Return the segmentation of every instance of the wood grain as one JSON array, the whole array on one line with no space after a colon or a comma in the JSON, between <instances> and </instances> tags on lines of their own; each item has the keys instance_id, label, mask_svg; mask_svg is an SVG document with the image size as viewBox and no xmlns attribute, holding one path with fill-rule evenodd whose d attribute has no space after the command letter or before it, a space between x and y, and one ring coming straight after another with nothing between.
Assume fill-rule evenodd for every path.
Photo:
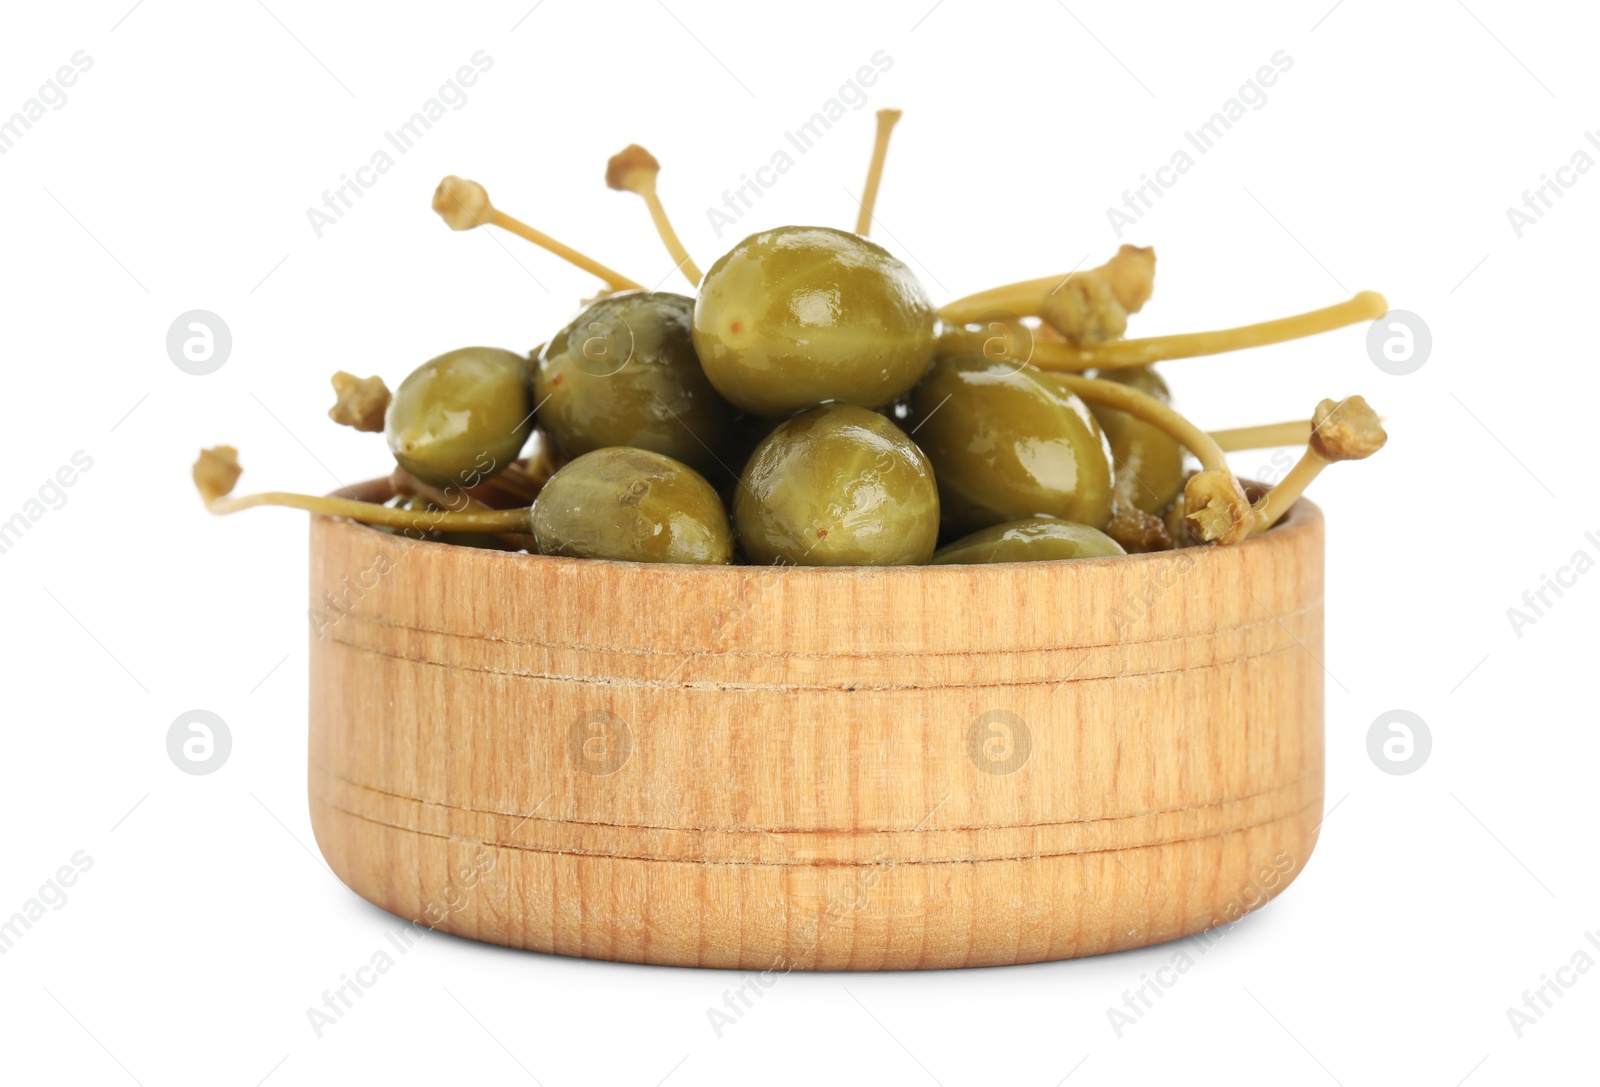
<instances>
[{"instance_id":1,"label":"wood grain","mask_svg":"<svg viewBox=\"0 0 1600 1087\"><path fill-rule=\"evenodd\" d=\"M1027 963L1137 947L1224 925L1279 893L1306 864L1323 805L1322 516L1302 501L1276 529L1236 547L1054 563L854 570L672 567L529 556L409 541L346 522L316 517L311 530L310 801L317 841L334 872L362 897L410 921L493 943L611 960L756 969L891 969Z\"/></svg>"}]
</instances>

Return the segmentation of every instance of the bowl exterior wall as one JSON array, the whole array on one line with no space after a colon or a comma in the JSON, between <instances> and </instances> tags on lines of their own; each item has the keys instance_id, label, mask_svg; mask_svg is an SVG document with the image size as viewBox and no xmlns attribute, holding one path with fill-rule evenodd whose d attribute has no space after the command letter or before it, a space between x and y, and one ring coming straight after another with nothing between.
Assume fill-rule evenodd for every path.
<instances>
[{"instance_id":1,"label":"bowl exterior wall","mask_svg":"<svg viewBox=\"0 0 1600 1087\"><path fill-rule=\"evenodd\" d=\"M852 570L670 567L540 557L415 542L330 518L312 521L310 803L317 842L335 873L363 898L422 926L508 946L603 959L758 970L931 968L1036 962L1138 947L1226 926L1279 893L1305 866L1323 805L1322 518L1303 501L1277 529L1237 547L1055 563Z\"/></svg>"}]
</instances>

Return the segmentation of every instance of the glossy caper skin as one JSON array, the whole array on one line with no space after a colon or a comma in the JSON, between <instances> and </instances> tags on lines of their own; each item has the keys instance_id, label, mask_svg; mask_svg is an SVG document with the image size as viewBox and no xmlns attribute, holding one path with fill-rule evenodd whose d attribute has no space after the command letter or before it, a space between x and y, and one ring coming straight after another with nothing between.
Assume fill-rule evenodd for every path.
<instances>
[{"instance_id":1,"label":"glossy caper skin","mask_svg":"<svg viewBox=\"0 0 1600 1087\"><path fill-rule=\"evenodd\" d=\"M1107 437L1113 458L1116 495L1146 513L1157 514L1167 508L1182 489L1184 481L1184 450L1176 440L1155 426L1118 409L1092 404L1091 409ZM1127 367L1097 372L1094 376L1133 387L1165 403L1171 403L1171 394L1165 382L1152 367Z\"/></svg>"},{"instance_id":2,"label":"glossy caper skin","mask_svg":"<svg viewBox=\"0 0 1600 1087\"><path fill-rule=\"evenodd\" d=\"M471 487L498 472L517 457L534 425L527 378L529 361L513 352L487 347L467 347L438 356L416 368L398 387L386 413L385 432L390 450L401 467L423 482L440 487Z\"/></svg>"},{"instance_id":3,"label":"glossy caper skin","mask_svg":"<svg viewBox=\"0 0 1600 1087\"><path fill-rule=\"evenodd\" d=\"M946 536L961 536L995 524L1031 516L1050 516L1103 529L1110 519L1113 483L1109 450L1097 421L1084 403L1044 371L1015 361L963 357L940 359L913 392L909 428L933 465L938 481Z\"/></svg>"},{"instance_id":4,"label":"glossy caper skin","mask_svg":"<svg viewBox=\"0 0 1600 1087\"><path fill-rule=\"evenodd\" d=\"M610 445L648 449L684 462L707 476L727 474L721 467L737 438L734 429L736 410L710 385L696 355L691 334L694 300L673 293L632 291L595 301L536 354L534 384L539 423L566 455L575 457Z\"/></svg>"},{"instance_id":5,"label":"glossy caper skin","mask_svg":"<svg viewBox=\"0 0 1600 1087\"><path fill-rule=\"evenodd\" d=\"M734 516L742 551L751 563L814 566L883 566L927 563L936 548L939 525L939 497L931 465L915 443L889 419L868 409L846 404L830 404L804 413L777 426L757 448L747 464L735 497Z\"/></svg>"},{"instance_id":6,"label":"glossy caper skin","mask_svg":"<svg viewBox=\"0 0 1600 1087\"><path fill-rule=\"evenodd\" d=\"M731 563L734 545L731 527L723 503L709 483L689 466L653 451L626 447L608 447L579 456L559 469L544 486L533 507L532 530L541 554L640 562L714 565Z\"/></svg>"},{"instance_id":7,"label":"glossy caper skin","mask_svg":"<svg viewBox=\"0 0 1600 1087\"><path fill-rule=\"evenodd\" d=\"M938 550L932 560L932 564L975 564L1025 562L1115 556L1127 554L1123 548L1101 530L1082 524L1053 518L1035 517L1001 523L968 535Z\"/></svg>"},{"instance_id":8,"label":"glossy caper skin","mask_svg":"<svg viewBox=\"0 0 1600 1087\"><path fill-rule=\"evenodd\" d=\"M911 389L927 370L935 347L936 312L910 268L879 246L855 234L830 228L786 226L748 236L712 265L701 282L694 310L693 342L710 383L737 407L761 416L779 419L833 400L870 408L888 404Z\"/></svg>"}]
</instances>

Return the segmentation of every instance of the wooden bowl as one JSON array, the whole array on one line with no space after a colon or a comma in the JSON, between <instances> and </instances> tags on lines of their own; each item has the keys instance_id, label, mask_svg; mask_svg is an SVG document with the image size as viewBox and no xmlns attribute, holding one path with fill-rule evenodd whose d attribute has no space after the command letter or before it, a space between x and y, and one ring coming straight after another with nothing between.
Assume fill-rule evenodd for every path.
<instances>
[{"instance_id":1,"label":"wooden bowl","mask_svg":"<svg viewBox=\"0 0 1600 1087\"><path fill-rule=\"evenodd\" d=\"M1298 875L1312 849L1323 806L1322 515L1302 500L1276 529L1240 545L1105 559L1001 565L847 569L666 566L542 557L411 541L345 521L314 517L311 530L310 810L317 841L333 872L366 900L421 925L496 944L616 961L768 970L933 968L1037 962L1145 946L1228 923L1273 897ZM386 483L359 487L362 498L387 498Z\"/></svg>"}]
</instances>

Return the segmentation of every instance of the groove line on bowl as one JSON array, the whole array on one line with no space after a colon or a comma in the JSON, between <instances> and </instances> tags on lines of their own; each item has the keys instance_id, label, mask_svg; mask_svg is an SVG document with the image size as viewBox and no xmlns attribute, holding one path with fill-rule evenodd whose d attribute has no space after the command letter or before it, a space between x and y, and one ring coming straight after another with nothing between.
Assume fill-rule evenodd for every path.
<instances>
[{"instance_id":1,"label":"groove line on bowl","mask_svg":"<svg viewBox=\"0 0 1600 1087\"><path fill-rule=\"evenodd\" d=\"M1322 791L1289 810L1271 812L1258 819L1193 833L1088 848L989 855L963 855L908 859L903 858L859 860L831 858L782 859L732 859L690 856L667 856L651 853L604 852L569 848L544 848L505 841L431 831L383 819L335 804L323 796L313 796L314 801L342 814L387 829L468 846L486 846L530 854L685 865L729 867L840 868L884 868L1038 861L1069 857L1128 852L1221 838L1296 818L1325 800Z\"/></svg>"},{"instance_id":2,"label":"groove line on bowl","mask_svg":"<svg viewBox=\"0 0 1600 1087\"><path fill-rule=\"evenodd\" d=\"M536 818L465 809L382 793L339 779L324 780L314 793L321 802L348 814L397 829L441 838L560 854L677 861L685 863L807 865L863 864L893 856L897 863L961 863L1060 856L1146 847L1247 829L1302 810L1322 799L1320 768L1273 790L1207 805L1095 819L1065 820L1050 824L908 830L855 829L846 831L694 830ZM535 840L525 845L509 840L518 832Z\"/></svg>"},{"instance_id":3,"label":"groove line on bowl","mask_svg":"<svg viewBox=\"0 0 1600 1087\"><path fill-rule=\"evenodd\" d=\"M1320 604L1271 619L1215 633L1138 644L1144 647L1163 644L1175 656L1179 648L1201 646L1221 639L1242 637L1251 631L1282 629L1286 637L1260 651L1213 657L1203 661L1181 661L1169 667L1134 670L1114 667L1111 661L1094 670L1082 661L1067 672L1006 681L973 681L935 675L941 660L966 660L962 654L862 655L886 671L912 672L911 664L929 676L927 682L888 684L861 682L853 672L832 683L768 683L732 680L660 680L621 675L566 673L530 668L499 667L423 652L407 653L360 642L335 631L330 640L349 651L434 667L558 683L674 690L729 691L857 691L862 692L911 691L941 688L1010 689L1150 677L1225 667L1232 664L1261 659L1306 646L1285 625L1286 621L1314 611L1320 620ZM826 662L834 657L693 653L661 655L681 662L672 672L681 676L689 671L686 666L697 660L712 662L755 660ZM1100 651L1106 655L1125 647L1114 644L1084 648L1007 651L1012 658ZM429 632L443 644L472 642L471 637ZM858 658L841 654L837 659L848 662Z\"/></svg>"},{"instance_id":4,"label":"groove line on bowl","mask_svg":"<svg viewBox=\"0 0 1600 1087\"><path fill-rule=\"evenodd\" d=\"M986 832L1013 829L1040 829L1118 821L1134 818L1200 812L1227 805L1297 790L1310 782L1322 780L1323 767L1319 764L1296 777L1271 787L1209 801L1144 810L1126 815L1109 815L1089 818L989 824L960 824L931 828L923 826L872 829L832 827L765 827L752 825L700 826L545 817L532 813L497 811L402 794L344 776L324 766L312 762L310 772L334 784L387 799L466 815L568 824L573 826L692 833L734 832L767 836L816 834L837 835L876 833Z\"/></svg>"},{"instance_id":5,"label":"groove line on bowl","mask_svg":"<svg viewBox=\"0 0 1600 1087\"><path fill-rule=\"evenodd\" d=\"M676 661L686 655L734 659L844 661L880 659L886 655L880 649L867 649L856 652L807 653L769 651L722 651L698 653L680 648L667 649L582 643L565 640L543 640L531 638L511 638L404 623L351 611L342 620L399 632L522 648L585 652L636 657L665 657ZM1184 644L1251 629L1272 627L1282 621L1321 612L1325 599L1320 595L1300 607L1281 611L1267 618L1234 625L1219 630L1201 631L1170 638L1132 639L1067 645L993 649L981 648L904 655L928 659L963 657L1000 658L1049 652L1071 653L1097 649L1116 649ZM331 639L342 644L358 645L334 632Z\"/></svg>"}]
</instances>

